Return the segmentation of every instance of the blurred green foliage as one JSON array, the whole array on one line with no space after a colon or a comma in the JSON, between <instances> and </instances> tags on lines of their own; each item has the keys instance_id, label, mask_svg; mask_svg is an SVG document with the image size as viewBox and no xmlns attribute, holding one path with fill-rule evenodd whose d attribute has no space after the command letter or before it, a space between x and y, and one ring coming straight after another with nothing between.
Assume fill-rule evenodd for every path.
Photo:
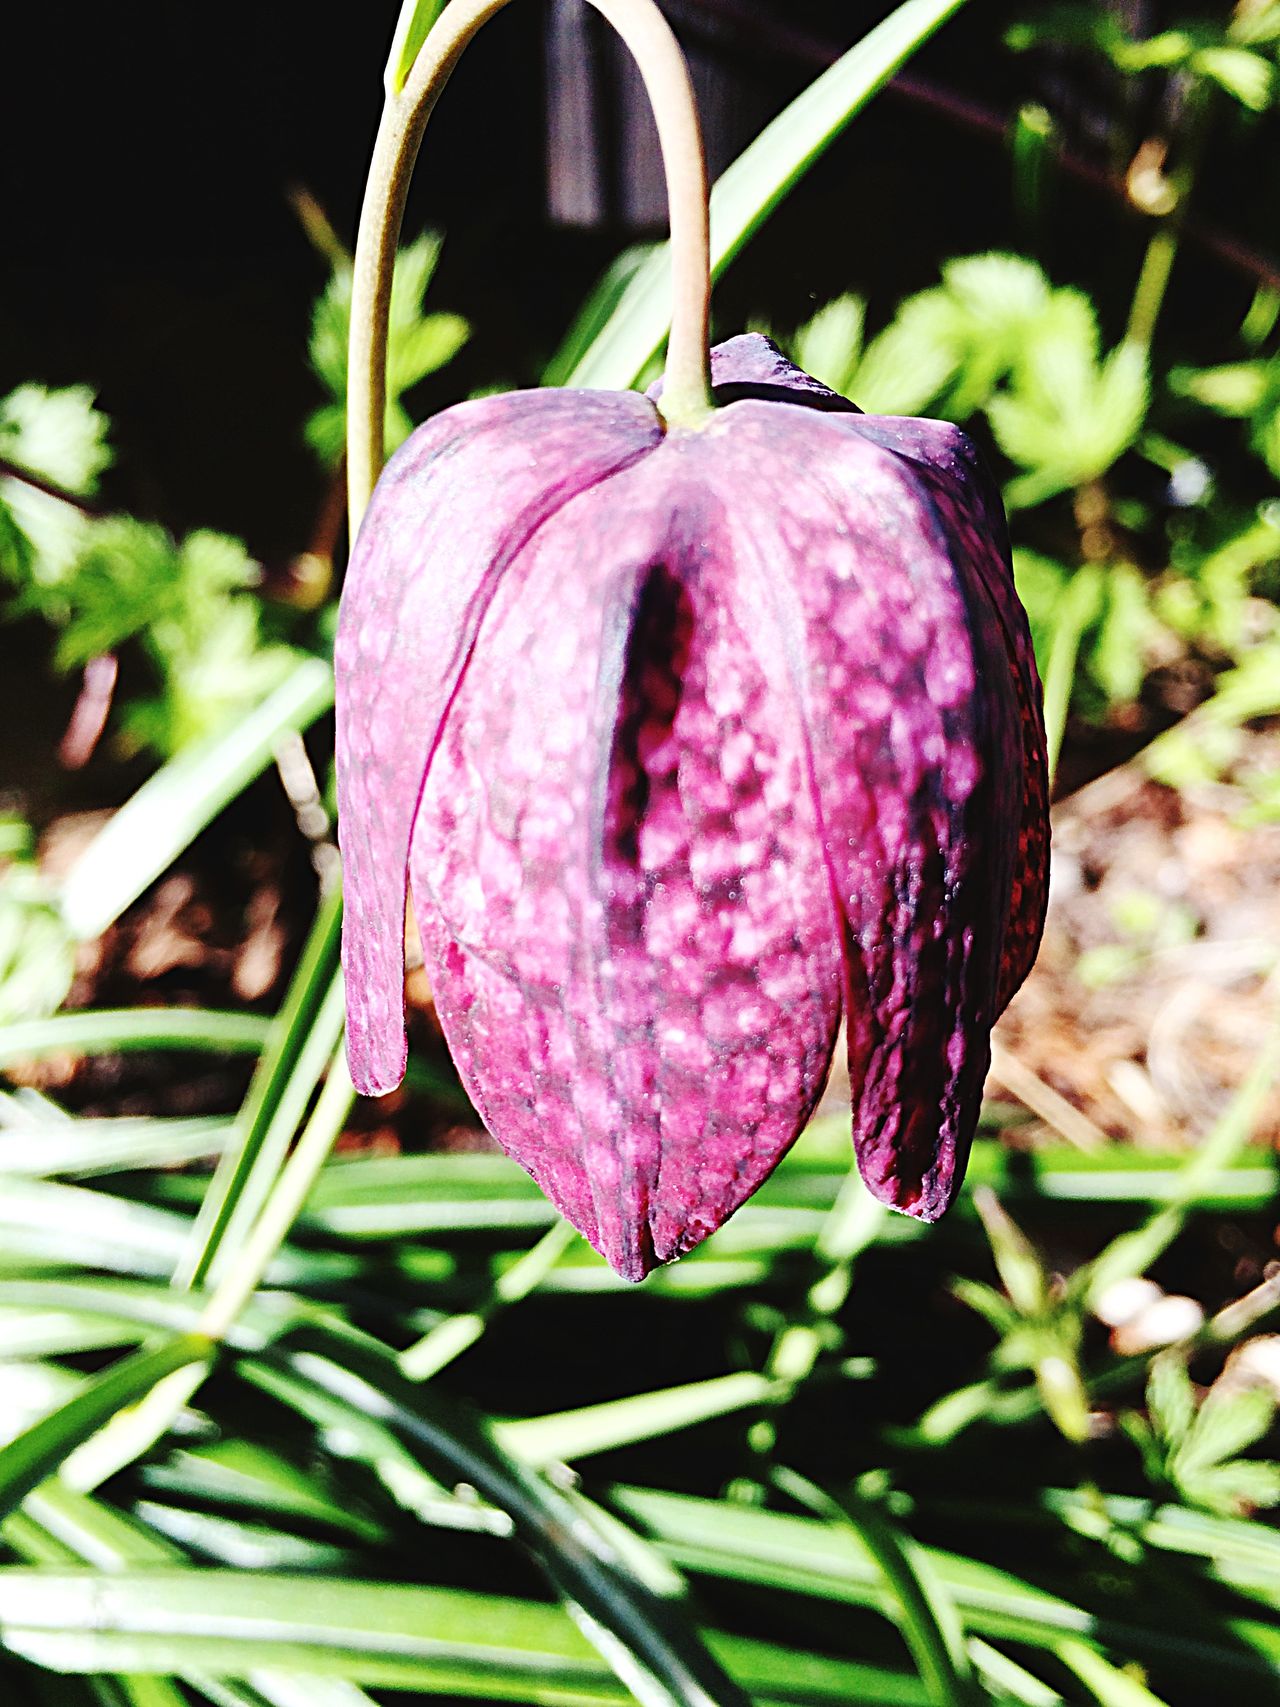
<instances>
[{"instance_id":1,"label":"blurred green foliage","mask_svg":"<svg viewBox=\"0 0 1280 1707\"><path fill-rule=\"evenodd\" d=\"M388 325L386 451L389 456L406 439L414 424L404 404L404 395L422 380L446 365L471 336L467 322L456 314L427 313L423 303L440 255L441 237L428 231L399 251L396 259ZM324 463L335 467L343 457L346 425L347 350L352 292L351 263L344 257L337 258L330 281L314 307L309 349L311 366L332 400L311 414L305 426L306 440Z\"/></svg>"}]
</instances>

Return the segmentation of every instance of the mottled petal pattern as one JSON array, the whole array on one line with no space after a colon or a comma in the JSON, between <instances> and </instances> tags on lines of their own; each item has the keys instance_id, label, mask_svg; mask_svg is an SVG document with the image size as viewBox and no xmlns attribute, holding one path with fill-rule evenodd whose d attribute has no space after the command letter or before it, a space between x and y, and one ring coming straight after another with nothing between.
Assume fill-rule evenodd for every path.
<instances>
[{"instance_id":1,"label":"mottled petal pattern","mask_svg":"<svg viewBox=\"0 0 1280 1707\"><path fill-rule=\"evenodd\" d=\"M715 459L717 478L735 491L753 471L753 505L734 509L736 529L755 542L758 578L782 612L786 652L799 663L814 788L832 887L844 920L847 1019L855 1146L867 1185L893 1206L930 1220L942 1213L954 1193L976 1121L1009 888L1006 824L1022 783L1013 701L994 609L983 596L970 597L930 508L921 504L908 466L847 430L857 419L795 412L783 403L744 402L724 411L702 439L724 432ZM993 683L986 668L996 646L1000 668ZM779 448L779 411L786 411L785 448Z\"/></svg>"},{"instance_id":2,"label":"mottled petal pattern","mask_svg":"<svg viewBox=\"0 0 1280 1707\"><path fill-rule=\"evenodd\" d=\"M406 1058L403 1006L403 940L409 843L421 789L446 708L467 660L481 616L511 560L559 505L660 442L660 425L652 407L635 395L545 391L485 399L444 412L414 434L384 471L355 545L344 590L336 648L339 812L345 899L343 958L347 984L348 1048L353 1081L364 1094L379 1095L400 1083Z\"/></svg>"},{"instance_id":3,"label":"mottled petal pattern","mask_svg":"<svg viewBox=\"0 0 1280 1707\"><path fill-rule=\"evenodd\" d=\"M969 583L979 581L997 610L1005 640L1003 667L995 656L990 667L1009 669L1018 705L1023 752L1020 822L996 1005L997 1016L1020 987L1035 960L1043 930L1048 894L1049 788L1041 690L1027 619L1014 587L1004 511L999 493L972 440L952 423L912 418L868 416L788 361L765 337L745 335L728 340L712 352L712 376L719 396L775 398L786 394L809 406L859 415L848 429L895 454L910 459L924 478L922 492L934 506L959 570Z\"/></svg>"},{"instance_id":4,"label":"mottled petal pattern","mask_svg":"<svg viewBox=\"0 0 1280 1707\"><path fill-rule=\"evenodd\" d=\"M855 1150L871 1190L896 1208L933 1220L955 1196L976 1119L994 1018L1033 960L1044 909L1048 799L1039 682L1012 581L999 501L965 436L946 424L867 417L752 336L711 352L717 411L699 430L665 429L650 400L604 393L522 393L448 411L413 438L383 478L355 552L339 633L339 769L347 907L345 946L353 1075L362 1090L387 1089L404 1069L401 945L406 861L439 1015L463 1079L488 1127L617 1269L632 1280L700 1242L757 1188L802 1128L819 1096L842 1012L847 1021Z\"/></svg>"},{"instance_id":5,"label":"mottled petal pattern","mask_svg":"<svg viewBox=\"0 0 1280 1707\"><path fill-rule=\"evenodd\" d=\"M801 1128L821 1090L839 1017L839 936L809 792L795 694L754 609L740 605L733 561L715 549L724 521L681 467L698 443L674 433L654 455L562 507L513 564L487 614L429 776L412 848L413 889L449 1046L486 1123L620 1272L633 1279L698 1242L756 1188Z\"/></svg>"}]
</instances>

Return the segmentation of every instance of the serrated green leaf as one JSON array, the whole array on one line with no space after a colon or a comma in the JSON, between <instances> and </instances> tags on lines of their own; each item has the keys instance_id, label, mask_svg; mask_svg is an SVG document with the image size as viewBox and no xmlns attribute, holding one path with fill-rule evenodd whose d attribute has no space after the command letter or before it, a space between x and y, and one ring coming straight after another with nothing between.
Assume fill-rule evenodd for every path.
<instances>
[{"instance_id":1,"label":"serrated green leaf","mask_svg":"<svg viewBox=\"0 0 1280 1707\"><path fill-rule=\"evenodd\" d=\"M111 463L113 454L105 439L110 426L105 416L96 409L94 393L84 385L52 390L36 384L24 384L0 401L0 456L70 492L81 496L94 494L100 476Z\"/></svg>"},{"instance_id":2,"label":"serrated green leaf","mask_svg":"<svg viewBox=\"0 0 1280 1707\"><path fill-rule=\"evenodd\" d=\"M48 886L34 866L19 860L0 870L0 1025L47 1016L56 1010L68 992L74 972L74 944Z\"/></svg>"},{"instance_id":3,"label":"serrated green leaf","mask_svg":"<svg viewBox=\"0 0 1280 1707\"><path fill-rule=\"evenodd\" d=\"M851 380L850 389L860 407L876 414L917 414L943 395L961 369L965 348L965 323L953 300L939 288L917 294L902 305L894 320L870 342Z\"/></svg>"},{"instance_id":4,"label":"serrated green leaf","mask_svg":"<svg viewBox=\"0 0 1280 1707\"><path fill-rule=\"evenodd\" d=\"M847 293L828 302L807 322L796 331L793 341L796 360L803 370L842 395L847 394L858 368L862 351L866 304L863 298Z\"/></svg>"},{"instance_id":5,"label":"serrated green leaf","mask_svg":"<svg viewBox=\"0 0 1280 1707\"><path fill-rule=\"evenodd\" d=\"M434 314L407 326L391 347L387 382L396 394L402 392L447 364L469 339L469 324L459 316L452 314Z\"/></svg>"},{"instance_id":6,"label":"serrated green leaf","mask_svg":"<svg viewBox=\"0 0 1280 1707\"><path fill-rule=\"evenodd\" d=\"M1200 1407L1192 1427L1178 1446L1173 1465L1176 1477L1190 1481L1201 1471L1235 1456L1253 1446L1267 1434L1275 1418L1276 1404L1271 1394L1260 1386L1239 1390L1223 1391L1213 1388Z\"/></svg>"},{"instance_id":7,"label":"serrated green leaf","mask_svg":"<svg viewBox=\"0 0 1280 1707\"><path fill-rule=\"evenodd\" d=\"M1111 565L1106 578L1104 608L1094 641L1088 652L1089 669L1111 704L1126 703L1136 700L1146 678L1148 646L1157 625L1153 617L1147 584L1140 572L1129 563Z\"/></svg>"},{"instance_id":8,"label":"serrated green leaf","mask_svg":"<svg viewBox=\"0 0 1280 1707\"><path fill-rule=\"evenodd\" d=\"M442 240L438 233L426 232L397 252L389 310L387 361L386 447L389 455L407 437L413 426L400 401L402 394L430 374L445 366L470 337L469 323L455 314L426 314L423 302L438 261ZM309 352L312 368L332 398L312 413L303 428L306 441L323 460L335 466L344 452L347 384L347 354L352 293L352 264L340 261L314 307Z\"/></svg>"},{"instance_id":9,"label":"serrated green leaf","mask_svg":"<svg viewBox=\"0 0 1280 1707\"><path fill-rule=\"evenodd\" d=\"M1179 1473L1179 1487L1185 1497L1211 1511L1228 1515L1273 1507L1280 1503L1280 1463L1238 1459L1197 1469L1187 1474Z\"/></svg>"},{"instance_id":10,"label":"serrated green leaf","mask_svg":"<svg viewBox=\"0 0 1280 1707\"><path fill-rule=\"evenodd\" d=\"M1003 1337L1014 1332L1021 1325L1021 1317L1006 1296L985 1283L961 1277L951 1281L951 1291L956 1298L982 1316L999 1336Z\"/></svg>"},{"instance_id":11,"label":"serrated green leaf","mask_svg":"<svg viewBox=\"0 0 1280 1707\"><path fill-rule=\"evenodd\" d=\"M1175 1451L1186 1441L1195 1421L1195 1393L1183 1357L1176 1352L1167 1352L1153 1359L1147 1387L1147 1402L1153 1424L1167 1447Z\"/></svg>"},{"instance_id":12,"label":"serrated green leaf","mask_svg":"<svg viewBox=\"0 0 1280 1707\"><path fill-rule=\"evenodd\" d=\"M1099 361L1097 323L1090 303L1077 292L1058 289L1017 357L1009 390L991 398L986 411L1001 450L1028 471L1006 489L1006 500L1013 508L1037 503L1067 487L1081 484L1102 474L1136 438L1145 418L1149 395L1146 355L1140 347L1125 342Z\"/></svg>"},{"instance_id":13,"label":"serrated green leaf","mask_svg":"<svg viewBox=\"0 0 1280 1707\"><path fill-rule=\"evenodd\" d=\"M1256 422L1251 437L1254 448L1264 461L1271 473L1280 478L1280 405L1274 410L1264 415Z\"/></svg>"},{"instance_id":14,"label":"serrated green leaf","mask_svg":"<svg viewBox=\"0 0 1280 1707\"><path fill-rule=\"evenodd\" d=\"M1280 40L1280 5L1273 0L1269 5L1265 0L1253 0L1253 3L1235 7L1228 30L1231 40L1247 44L1271 43Z\"/></svg>"},{"instance_id":15,"label":"serrated green leaf","mask_svg":"<svg viewBox=\"0 0 1280 1707\"><path fill-rule=\"evenodd\" d=\"M1024 1315L1035 1315L1043 1309L1047 1296L1047 1283L1043 1264L1027 1237L1004 1209L993 1192L983 1186L975 1195L975 1204L984 1226L998 1273L1015 1308Z\"/></svg>"}]
</instances>

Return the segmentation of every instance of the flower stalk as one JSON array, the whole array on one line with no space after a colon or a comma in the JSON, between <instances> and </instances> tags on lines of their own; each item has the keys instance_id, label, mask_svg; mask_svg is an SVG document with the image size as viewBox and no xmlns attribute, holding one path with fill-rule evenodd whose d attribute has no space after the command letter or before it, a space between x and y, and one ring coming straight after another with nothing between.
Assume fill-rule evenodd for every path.
<instances>
[{"instance_id":1,"label":"flower stalk","mask_svg":"<svg viewBox=\"0 0 1280 1707\"><path fill-rule=\"evenodd\" d=\"M412 172L428 120L463 51L484 24L503 10L510 0L452 0L429 33L401 90L391 78L375 143L359 224L355 255L348 368L348 496L350 531L354 539L383 462L388 327L394 262ZM712 409L708 369L710 270L708 194L699 122L683 54L654 0L590 0L633 53L653 107L667 180L673 265L673 307L662 406L663 417L672 425L694 426Z\"/></svg>"}]
</instances>

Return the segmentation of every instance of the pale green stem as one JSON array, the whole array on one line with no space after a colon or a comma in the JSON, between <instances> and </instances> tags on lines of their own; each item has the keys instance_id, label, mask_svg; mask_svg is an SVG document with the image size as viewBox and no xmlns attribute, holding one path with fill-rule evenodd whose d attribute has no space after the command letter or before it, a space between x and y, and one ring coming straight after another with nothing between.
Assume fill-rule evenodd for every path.
<instances>
[{"instance_id":1,"label":"pale green stem","mask_svg":"<svg viewBox=\"0 0 1280 1707\"><path fill-rule=\"evenodd\" d=\"M428 34L402 90L388 93L375 143L360 220L355 254L348 368L348 494L351 537L355 536L384 457L387 337L394 261L411 174L427 121L462 52L482 26L506 6L510 0L452 0ZM625 42L636 61L654 110L667 180L673 265L673 310L661 411L669 422L692 426L711 409L708 367L710 264L707 182L697 112L682 53L654 0L589 0Z\"/></svg>"},{"instance_id":2,"label":"pale green stem","mask_svg":"<svg viewBox=\"0 0 1280 1707\"><path fill-rule=\"evenodd\" d=\"M1126 342L1146 350L1150 347L1165 296L1178 245L1178 230L1171 224L1165 224L1149 240L1132 302L1125 337Z\"/></svg>"}]
</instances>

